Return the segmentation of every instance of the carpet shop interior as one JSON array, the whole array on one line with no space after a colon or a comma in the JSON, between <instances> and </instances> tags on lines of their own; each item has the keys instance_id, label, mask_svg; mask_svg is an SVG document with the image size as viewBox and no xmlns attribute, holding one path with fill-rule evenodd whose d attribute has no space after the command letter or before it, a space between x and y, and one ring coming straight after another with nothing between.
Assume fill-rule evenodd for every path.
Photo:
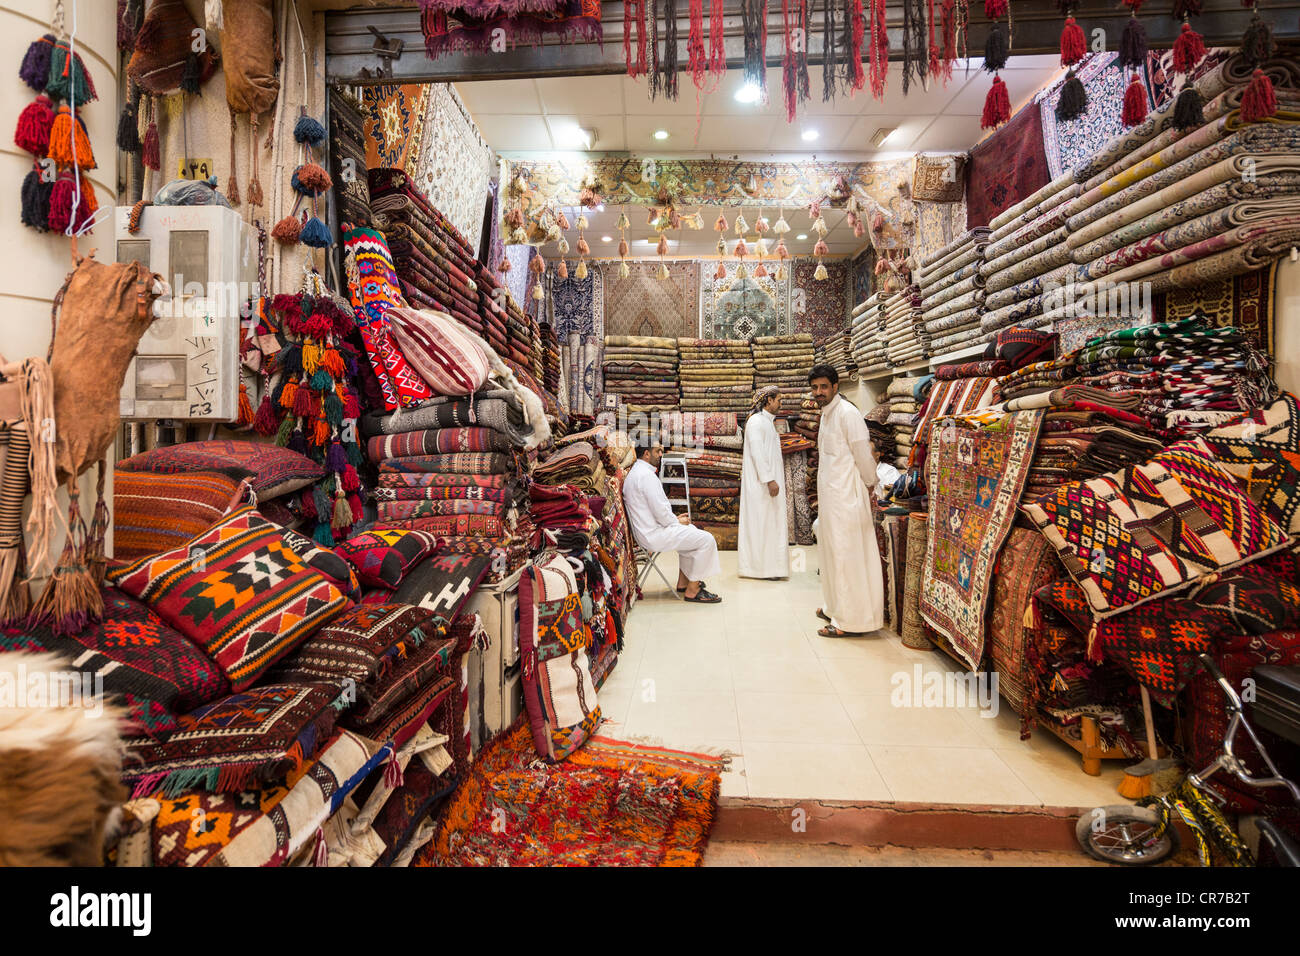
<instances>
[{"instance_id":1,"label":"carpet shop interior","mask_svg":"<svg viewBox=\"0 0 1300 956\"><path fill-rule=\"evenodd\" d=\"M1001 844L957 832L931 849L1004 848L1010 861L1277 864L1300 835L1300 790L1214 774L1219 804L1185 776L1218 760L1240 694L1255 738L1235 738L1242 774L1300 782L1300 4L1085 5L1031 0L689 0L425 0L369 6L321 0L39 0L0 14L19 73L4 84L15 139L3 158L22 213L3 224L25 266L6 271L0 469L0 864L146 866L722 865L766 861L745 813L825 803L820 843L837 843L836 810L888 816L996 809ZM1093 806L1124 822L1122 830L1078 826Z\"/></svg>"}]
</instances>

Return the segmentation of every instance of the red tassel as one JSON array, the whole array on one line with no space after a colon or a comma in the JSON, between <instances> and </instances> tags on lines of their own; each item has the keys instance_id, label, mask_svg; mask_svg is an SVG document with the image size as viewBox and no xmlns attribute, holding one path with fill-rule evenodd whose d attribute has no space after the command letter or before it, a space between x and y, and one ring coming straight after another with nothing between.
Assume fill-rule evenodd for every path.
<instances>
[{"instance_id":1,"label":"red tassel","mask_svg":"<svg viewBox=\"0 0 1300 956\"><path fill-rule=\"evenodd\" d=\"M1133 127L1143 122L1147 117L1148 107L1146 90L1138 74L1134 72L1125 93L1123 102L1122 121L1125 127Z\"/></svg>"},{"instance_id":2,"label":"red tassel","mask_svg":"<svg viewBox=\"0 0 1300 956\"><path fill-rule=\"evenodd\" d=\"M269 389L262 400L252 422L254 431L261 435L270 437L278 432L278 423L275 411L270 400Z\"/></svg>"},{"instance_id":3,"label":"red tassel","mask_svg":"<svg viewBox=\"0 0 1300 956\"><path fill-rule=\"evenodd\" d=\"M886 0L871 0L870 23L871 37L869 49L869 79L872 95L877 100L882 99L885 91L888 72L888 56L889 44L886 28Z\"/></svg>"},{"instance_id":4,"label":"red tassel","mask_svg":"<svg viewBox=\"0 0 1300 956\"><path fill-rule=\"evenodd\" d=\"M160 147L160 140L158 128L156 122L151 122L148 127L142 145L142 163L145 168L156 171L161 170Z\"/></svg>"},{"instance_id":5,"label":"red tassel","mask_svg":"<svg viewBox=\"0 0 1300 956\"><path fill-rule=\"evenodd\" d=\"M55 116L52 103L48 96L41 94L20 113L15 133L14 141L20 148L38 157L44 157L47 152Z\"/></svg>"},{"instance_id":6,"label":"red tassel","mask_svg":"<svg viewBox=\"0 0 1300 956\"><path fill-rule=\"evenodd\" d=\"M1061 35L1060 44L1061 66L1070 66L1080 61L1086 55L1086 40L1082 28L1077 24L1076 19L1072 16L1067 18Z\"/></svg>"},{"instance_id":7,"label":"red tassel","mask_svg":"<svg viewBox=\"0 0 1300 956\"><path fill-rule=\"evenodd\" d=\"M942 62L943 77L945 84L951 79L953 67L957 56L956 41L956 5L955 0L942 0L941 15L941 23L943 47Z\"/></svg>"},{"instance_id":8,"label":"red tassel","mask_svg":"<svg viewBox=\"0 0 1300 956\"><path fill-rule=\"evenodd\" d=\"M716 78L724 74L727 68L725 46L725 24L724 19L725 7L724 0L712 0L710 10L710 34L709 73Z\"/></svg>"},{"instance_id":9,"label":"red tassel","mask_svg":"<svg viewBox=\"0 0 1300 956\"><path fill-rule=\"evenodd\" d=\"M703 89L708 69L708 60L704 40L704 19L703 14L704 0L689 0L688 67L697 90Z\"/></svg>"},{"instance_id":10,"label":"red tassel","mask_svg":"<svg viewBox=\"0 0 1300 956\"><path fill-rule=\"evenodd\" d=\"M984 0L984 9L986 18L990 21L1000 19L1006 14L1008 6L1007 0Z\"/></svg>"},{"instance_id":11,"label":"red tassel","mask_svg":"<svg viewBox=\"0 0 1300 956\"><path fill-rule=\"evenodd\" d=\"M850 20L851 49L850 53L852 67L851 88L855 91L861 90L865 86L866 78L862 64L862 46L864 34L864 13L862 0L853 0L853 7ZM931 17L933 20L933 10L931 6Z\"/></svg>"},{"instance_id":12,"label":"red tassel","mask_svg":"<svg viewBox=\"0 0 1300 956\"><path fill-rule=\"evenodd\" d=\"M1008 121L1010 117L1009 95L1005 84L998 75L995 75L984 106L981 123L981 129L987 129L994 128Z\"/></svg>"},{"instance_id":13,"label":"red tassel","mask_svg":"<svg viewBox=\"0 0 1300 956\"><path fill-rule=\"evenodd\" d=\"M1254 72L1251 82L1243 93L1240 113L1243 121L1249 123L1257 122L1273 116L1277 113L1278 105L1276 94L1270 79L1263 71L1257 68Z\"/></svg>"},{"instance_id":14,"label":"red tassel","mask_svg":"<svg viewBox=\"0 0 1300 956\"><path fill-rule=\"evenodd\" d=\"M51 231L58 232L63 232L71 221L73 213L73 203L75 187L70 176L62 175L54 185L51 195L48 225Z\"/></svg>"},{"instance_id":15,"label":"red tassel","mask_svg":"<svg viewBox=\"0 0 1300 956\"><path fill-rule=\"evenodd\" d=\"M1172 48L1172 59L1174 72L1187 73L1207 54L1202 37L1191 28L1189 23L1184 22L1179 35Z\"/></svg>"}]
</instances>

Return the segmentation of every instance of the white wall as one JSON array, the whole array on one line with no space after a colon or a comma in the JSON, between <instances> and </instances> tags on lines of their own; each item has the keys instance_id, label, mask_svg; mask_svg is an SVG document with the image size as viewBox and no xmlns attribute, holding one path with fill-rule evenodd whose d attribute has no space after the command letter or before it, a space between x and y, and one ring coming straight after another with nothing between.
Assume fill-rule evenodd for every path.
<instances>
[{"instance_id":1,"label":"white wall","mask_svg":"<svg viewBox=\"0 0 1300 956\"><path fill-rule=\"evenodd\" d=\"M1280 387L1294 393L1300 393L1300 261L1286 258L1278 266L1273 316L1275 325L1274 339L1275 377Z\"/></svg>"}]
</instances>

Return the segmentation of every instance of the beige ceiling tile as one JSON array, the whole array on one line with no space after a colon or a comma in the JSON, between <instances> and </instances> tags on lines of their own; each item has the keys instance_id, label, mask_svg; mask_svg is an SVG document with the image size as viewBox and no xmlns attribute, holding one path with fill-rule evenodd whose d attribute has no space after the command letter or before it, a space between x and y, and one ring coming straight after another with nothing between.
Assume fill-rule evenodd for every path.
<instances>
[{"instance_id":1,"label":"beige ceiling tile","mask_svg":"<svg viewBox=\"0 0 1300 956\"><path fill-rule=\"evenodd\" d=\"M480 114L537 114L541 109L534 79L513 80L470 81L456 84L456 89L473 117L477 120Z\"/></svg>"},{"instance_id":2,"label":"beige ceiling tile","mask_svg":"<svg viewBox=\"0 0 1300 956\"><path fill-rule=\"evenodd\" d=\"M913 142L911 148L917 152L927 151L940 152L962 152L970 149L981 138L980 117L976 116L940 116L921 134Z\"/></svg>"},{"instance_id":3,"label":"beige ceiling tile","mask_svg":"<svg viewBox=\"0 0 1300 956\"><path fill-rule=\"evenodd\" d=\"M558 77L540 78L535 81L545 110L550 114L623 114L622 76L583 76L579 77Z\"/></svg>"},{"instance_id":4,"label":"beige ceiling tile","mask_svg":"<svg viewBox=\"0 0 1300 956\"><path fill-rule=\"evenodd\" d=\"M501 151L534 150L549 150L554 149L544 118L538 115L507 115L486 114L474 117L484 138L494 149Z\"/></svg>"}]
</instances>

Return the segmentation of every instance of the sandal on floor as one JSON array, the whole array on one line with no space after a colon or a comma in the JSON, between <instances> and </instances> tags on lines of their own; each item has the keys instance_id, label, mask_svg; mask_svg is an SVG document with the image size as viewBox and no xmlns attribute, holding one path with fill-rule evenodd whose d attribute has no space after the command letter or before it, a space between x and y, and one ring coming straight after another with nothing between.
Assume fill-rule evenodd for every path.
<instances>
[{"instance_id":1,"label":"sandal on floor","mask_svg":"<svg viewBox=\"0 0 1300 956\"><path fill-rule=\"evenodd\" d=\"M823 609L819 608L816 612L817 617L827 622L828 624L832 622L832 619L825 613Z\"/></svg>"},{"instance_id":2,"label":"sandal on floor","mask_svg":"<svg viewBox=\"0 0 1300 956\"><path fill-rule=\"evenodd\" d=\"M684 594L687 588L683 587L677 587L676 589L677 593L681 593ZM702 589L706 587L706 582L701 582L701 587Z\"/></svg>"},{"instance_id":3,"label":"sandal on floor","mask_svg":"<svg viewBox=\"0 0 1300 956\"><path fill-rule=\"evenodd\" d=\"M832 624L826 626L821 628L817 632L819 636L835 638L866 636L861 632L847 632L840 629Z\"/></svg>"},{"instance_id":4,"label":"sandal on floor","mask_svg":"<svg viewBox=\"0 0 1300 956\"><path fill-rule=\"evenodd\" d=\"M702 586L695 597L684 596L683 601L690 603L713 604L721 603L721 598L717 595L709 592Z\"/></svg>"}]
</instances>

